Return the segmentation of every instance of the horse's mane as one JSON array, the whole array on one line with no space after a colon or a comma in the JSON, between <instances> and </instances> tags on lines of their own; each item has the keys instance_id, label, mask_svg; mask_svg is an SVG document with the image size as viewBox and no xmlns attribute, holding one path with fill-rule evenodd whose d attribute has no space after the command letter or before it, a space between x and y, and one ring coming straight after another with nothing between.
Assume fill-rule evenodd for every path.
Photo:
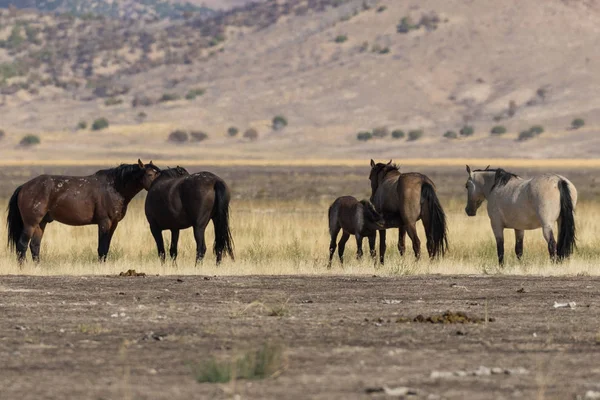
<instances>
[{"instance_id":1,"label":"horse's mane","mask_svg":"<svg viewBox=\"0 0 600 400\"><path fill-rule=\"evenodd\" d=\"M177 177L189 175L189 173L185 168L178 166L174 168L168 168L161 170L161 173L158 179L163 178L177 178Z\"/></svg>"},{"instance_id":2,"label":"horse's mane","mask_svg":"<svg viewBox=\"0 0 600 400\"><path fill-rule=\"evenodd\" d=\"M387 164L382 163L378 163L375 167L375 168L379 168L380 170L385 172L385 174L390 173L388 172L395 171L400 172L400 166L395 163Z\"/></svg>"},{"instance_id":3,"label":"horse's mane","mask_svg":"<svg viewBox=\"0 0 600 400\"><path fill-rule=\"evenodd\" d=\"M518 175L509 172L501 168L491 169L489 167L483 170L481 169L474 170L473 172L494 172L495 174L494 183L492 187L492 190L497 187L505 186L508 182L514 178L519 178Z\"/></svg>"},{"instance_id":4,"label":"horse's mane","mask_svg":"<svg viewBox=\"0 0 600 400\"><path fill-rule=\"evenodd\" d=\"M117 167L97 171L94 175L99 176L105 176L114 179L116 186L125 186L128 182L138 180L145 174L145 170L137 164L122 164ZM152 164L146 164L159 172L160 172L160 169Z\"/></svg>"}]
</instances>

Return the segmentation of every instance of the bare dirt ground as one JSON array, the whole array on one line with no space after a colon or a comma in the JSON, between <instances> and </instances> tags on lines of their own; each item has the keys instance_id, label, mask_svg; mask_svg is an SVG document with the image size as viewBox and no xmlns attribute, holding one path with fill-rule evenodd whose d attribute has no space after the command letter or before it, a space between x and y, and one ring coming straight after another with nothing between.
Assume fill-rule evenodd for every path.
<instances>
[{"instance_id":1,"label":"bare dirt ground","mask_svg":"<svg viewBox=\"0 0 600 400\"><path fill-rule=\"evenodd\" d=\"M600 389L598 308L600 279L587 277L567 278L431 276L384 278L375 276L279 277L37 277L0 277L0 306L3 317L0 321L0 385L4 399L161 399L218 398L298 398L385 398L380 388L408 387L417 394L408 398L484 399L521 398L572 399ZM210 356L227 357L260 344L267 340L284 344L288 368L279 376L272 379L221 384L196 383L188 363L197 363ZM465 312L470 316L484 318L486 311L493 321L486 324L444 324L396 322L399 318L438 314L447 310ZM482 366L502 369L500 373L471 375ZM553 309L553 302L577 302L575 309ZM269 316L268 308L279 305L285 310L284 317Z\"/></svg>"}]
</instances>

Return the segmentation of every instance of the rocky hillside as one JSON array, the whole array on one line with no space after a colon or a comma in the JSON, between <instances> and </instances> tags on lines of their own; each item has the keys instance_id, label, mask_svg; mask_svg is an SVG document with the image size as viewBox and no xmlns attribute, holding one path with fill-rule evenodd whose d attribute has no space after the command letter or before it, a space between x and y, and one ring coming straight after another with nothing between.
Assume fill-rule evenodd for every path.
<instances>
[{"instance_id":1,"label":"rocky hillside","mask_svg":"<svg viewBox=\"0 0 600 400\"><path fill-rule=\"evenodd\" d=\"M0 140L0 153L7 157L28 157L47 148L58 149L54 157L79 156L131 155L141 151L150 155L245 158L280 157L437 157L506 156L529 157L595 157L600 149L597 118L600 57L595 50L600 24L600 2L592 0L547 0L541 8L537 3L509 0L492 4L485 0L430 0L398 2L391 0L271 0L249 4L212 14L188 13L179 18L135 19L48 14L16 9L0 11L0 110L5 138ZM17 146L22 136L29 133L39 134L42 143L36 146ZM99 117L105 117L111 125L100 134L88 128ZM168 140L169 134L177 130L188 131L187 141ZM571 129L573 119L583 119L583 126ZM191 131L203 133L200 140L192 141ZM228 135L228 127L237 127L238 135ZM241 137L251 127L256 134ZM88 127L73 133L78 125ZM275 125L274 116L284 117Z\"/></svg>"}]
</instances>

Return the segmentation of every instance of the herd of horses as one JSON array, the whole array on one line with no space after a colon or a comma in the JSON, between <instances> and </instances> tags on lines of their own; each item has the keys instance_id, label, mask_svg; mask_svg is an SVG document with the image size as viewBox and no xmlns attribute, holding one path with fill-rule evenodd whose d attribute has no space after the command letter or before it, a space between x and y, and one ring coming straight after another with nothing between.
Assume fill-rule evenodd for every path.
<instances>
[{"instance_id":1,"label":"herd of horses","mask_svg":"<svg viewBox=\"0 0 600 400\"><path fill-rule=\"evenodd\" d=\"M209 221L213 221L215 236L213 251L218 265L225 253L234 259L233 243L229 220L230 191L224 180L209 172L190 173L182 167L161 169L152 163L145 164L139 159L137 164L125 164L87 176L41 175L19 186L10 198L7 217L8 243L16 252L19 263L24 263L28 246L34 261L39 262L41 241L47 224L54 221L75 226L98 224L98 257L101 262L106 260L112 237L120 221L124 218L130 201L142 190L146 189L145 213L161 262L167 258L161 231L171 230L170 257L175 261L180 230L192 227L196 244L196 264L204 258L206 251L204 234ZM376 258L376 233L380 236L379 261L383 265L386 249L386 229L399 229L398 251L404 256L406 234L410 237L415 256L419 259L421 244L415 224L421 219L425 230L427 251L431 259L444 256L448 249L448 229L446 215L436 193L435 185L426 175L414 172L404 173L394 163L376 163L371 159L370 170L371 198L359 201L351 196L340 197L329 207L329 230L331 237L329 249L329 267L337 246L339 258L342 263L345 246L352 234L357 240L357 256L362 257L362 239L368 237L371 258ZM522 258L524 231L542 228L551 260L560 260L570 257L575 247L576 237L574 216L577 199L577 189L567 178L554 174L545 174L527 180L501 169L472 169L468 166L466 215L474 216L483 202L487 199L487 209L497 246L498 262L502 265L504 261L504 229L514 229L516 241L515 251L518 258ZM340 230L343 235L336 246ZM556 222L559 231L553 230Z\"/></svg>"}]
</instances>

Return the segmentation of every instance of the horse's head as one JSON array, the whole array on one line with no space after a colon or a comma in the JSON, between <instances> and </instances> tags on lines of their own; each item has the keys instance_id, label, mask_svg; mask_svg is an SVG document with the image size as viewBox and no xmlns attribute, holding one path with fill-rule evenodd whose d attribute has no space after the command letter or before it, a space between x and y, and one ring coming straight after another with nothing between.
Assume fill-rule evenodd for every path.
<instances>
[{"instance_id":1,"label":"horse's head","mask_svg":"<svg viewBox=\"0 0 600 400\"><path fill-rule=\"evenodd\" d=\"M383 216L376 210L374 206L370 201L365 199L360 201L363 206L363 213L365 222L367 222L372 229L383 229L385 224Z\"/></svg>"},{"instance_id":2,"label":"horse's head","mask_svg":"<svg viewBox=\"0 0 600 400\"><path fill-rule=\"evenodd\" d=\"M153 181L161 174L161 170L150 161L148 164L144 164L139 158L138 163L139 168L143 170L144 174L141 181L143 188L147 190L149 189Z\"/></svg>"},{"instance_id":3,"label":"horse's head","mask_svg":"<svg viewBox=\"0 0 600 400\"><path fill-rule=\"evenodd\" d=\"M370 200L372 201L378 188L381 184L385 177L387 173L393 170L399 171L399 167L393 164L391 159L388 163L376 163L371 159L370 163L371 169L369 177L371 184L372 192Z\"/></svg>"},{"instance_id":4,"label":"horse's head","mask_svg":"<svg viewBox=\"0 0 600 400\"><path fill-rule=\"evenodd\" d=\"M480 174L476 172L472 172L470 167L467 164L466 169L469 176L465 186L467 190L467 204L465 210L468 216L475 216L478 209L481 205L485 199L485 182L483 178Z\"/></svg>"}]
</instances>

